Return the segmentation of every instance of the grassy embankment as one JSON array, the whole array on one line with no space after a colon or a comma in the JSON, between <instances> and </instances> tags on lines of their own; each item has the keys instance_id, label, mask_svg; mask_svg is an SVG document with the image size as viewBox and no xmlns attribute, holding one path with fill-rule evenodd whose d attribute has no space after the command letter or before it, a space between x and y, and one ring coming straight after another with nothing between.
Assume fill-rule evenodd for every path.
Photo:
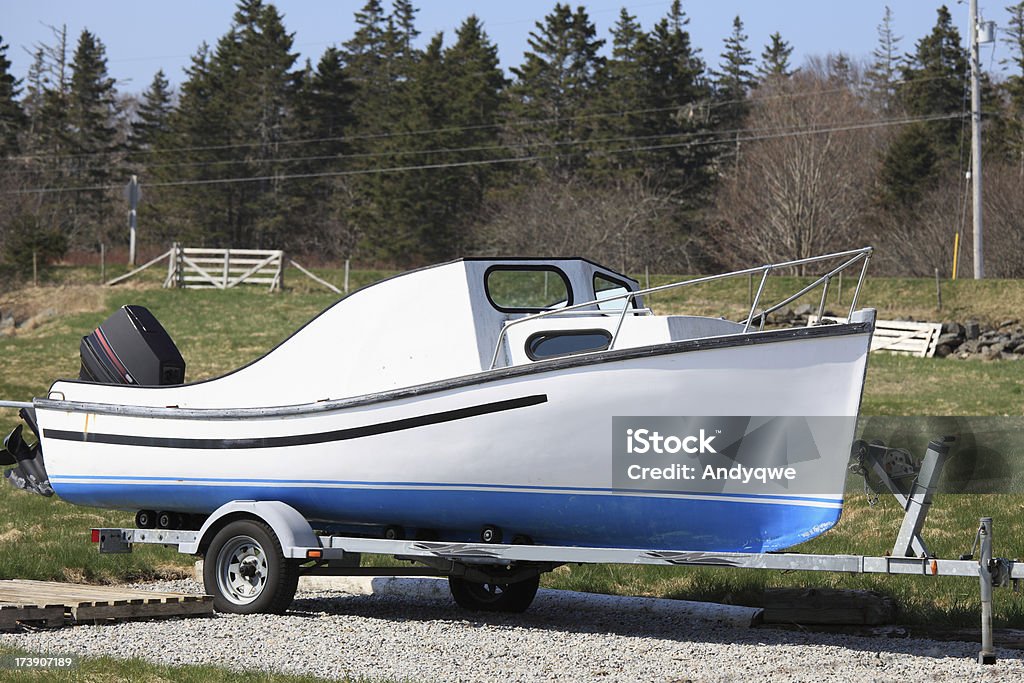
<instances>
[{"instance_id":1,"label":"grassy embankment","mask_svg":"<svg viewBox=\"0 0 1024 683\"><path fill-rule=\"evenodd\" d=\"M0 310L12 301L26 309L56 308L56 315L10 337L0 337L0 397L22 400L44 393L53 378L78 375L78 340L117 306L132 302L150 307L171 333L187 361L190 380L213 376L260 356L337 297L293 278L289 284L295 288L282 295L255 289L180 291L155 289L158 274L138 285L109 289L73 284L98 278L86 268L58 272L50 286L0 295ZM975 623L977 611L977 582L969 580L737 571L720 569L683 569L600 565L565 568L545 577L545 585L581 590L755 603L764 587L801 585L869 588L893 595L904 609L904 619L916 622ZM97 525L130 525L130 514L76 507L14 491L0 485L0 577L109 581L172 575L185 571L191 559L161 548L146 547L132 554L100 557L86 540L87 529ZM982 362L896 357L878 354L871 358L862 412L866 415L1024 415L1024 362ZM943 312L935 311L934 280L880 279L869 279L860 302L879 309L881 317L909 315L922 319L978 319L995 322L1024 316L1024 282L998 281L943 283ZM995 516L997 555L1024 555L1024 497L991 494L982 496L940 495L924 532L933 551L945 558L968 552L979 516ZM843 519L834 530L798 548L804 552L885 554L894 538L902 511L889 499L870 509L858 486L851 486ZM697 312L742 316L748 303L748 281L741 279L659 294L649 303L659 312ZM1002 590L996 600L996 622L1024 627L1024 597ZM770 299L792 290L795 278L771 279L766 295ZM17 421L13 411L0 411L0 427L6 432ZM383 273L354 273L354 286L379 278ZM324 270L317 274L339 283L340 272ZM835 289L827 307L840 313ZM848 306L852 288L847 280L842 302ZM656 276L651 284L668 281Z\"/></svg>"}]
</instances>

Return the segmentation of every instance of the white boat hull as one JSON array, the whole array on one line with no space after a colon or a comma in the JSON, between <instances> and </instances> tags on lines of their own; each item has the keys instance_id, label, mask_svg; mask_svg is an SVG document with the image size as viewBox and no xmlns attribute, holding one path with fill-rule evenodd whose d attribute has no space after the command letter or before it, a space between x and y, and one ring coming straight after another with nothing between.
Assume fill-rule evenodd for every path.
<instances>
[{"instance_id":1,"label":"white boat hull","mask_svg":"<svg viewBox=\"0 0 1024 683\"><path fill-rule=\"evenodd\" d=\"M500 527L508 539L519 534L541 544L757 552L779 550L820 534L838 522L850 445L861 396L870 334L870 323L720 338L599 354L494 371L402 391L284 409L224 411L132 407L132 397L148 388L111 387L107 405L60 400L36 400L36 410L50 481L57 494L72 503L129 510L150 509L205 514L234 499L278 500L323 523L377 528L394 525L447 540L472 540L485 524ZM669 491L616 488L613 481L612 419L618 416L764 416L768 406L772 416L848 418L827 441L819 438L821 491L797 493L771 482L755 490L731 482L712 492L695 487Z\"/></svg>"}]
</instances>

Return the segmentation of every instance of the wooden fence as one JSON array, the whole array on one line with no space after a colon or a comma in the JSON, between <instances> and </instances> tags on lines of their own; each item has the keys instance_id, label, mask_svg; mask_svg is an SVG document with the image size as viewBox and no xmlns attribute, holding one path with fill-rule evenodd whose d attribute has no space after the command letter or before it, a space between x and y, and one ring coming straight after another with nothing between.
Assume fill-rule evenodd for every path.
<instances>
[{"instance_id":1,"label":"wooden fence","mask_svg":"<svg viewBox=\"0 0 1024 683\"><path fill-rule=\"evenodd\" d=\"M163 284L164 288L204 288L227 289L243 284L269 285L270 291L280 291L283 286L283 274L285 263L284 252L279 250L184 248L176 243L171 249L143 265L105 283L109 286L127 280L163 260L167 260L167 275ZM287 262L312 280L338 294L343 293L339 288L314 274L290 258ZM345 294L348 290L348 264L346 260Z\"/></svg>"},{"instance_id":2,"label":"wooden fence","mask_svg":"<svg viewBox=\"0 0 1024 683\"><path fill-rule=\"evenodd\" d=\"M167 286L190 288L206 288L227 289L243 284L268 285L271 292L282 287L284 256L283 251L274 250L192 248L176 247L169 263Z\"/></svg>"}]
</instances>

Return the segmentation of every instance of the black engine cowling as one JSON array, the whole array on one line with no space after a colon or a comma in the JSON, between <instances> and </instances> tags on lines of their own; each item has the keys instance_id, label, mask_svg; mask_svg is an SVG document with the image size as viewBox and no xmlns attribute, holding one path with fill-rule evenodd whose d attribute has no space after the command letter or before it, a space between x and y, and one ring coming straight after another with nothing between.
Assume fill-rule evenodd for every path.
<instances>
[{"instance_id":1,"label":"black engine cowling","mask_svg":"<svg viewBox=\"0 0 1024 683\"><path fill-rule=\"evenodd\" d=\"M130 384L148 386L182 384L185 376L185 362L170 336L149 310L141 306L125 305L109 317L92 333L82 338L80 346L81 366L79 380L109 384Z\"/></svg>"}]
</instances>

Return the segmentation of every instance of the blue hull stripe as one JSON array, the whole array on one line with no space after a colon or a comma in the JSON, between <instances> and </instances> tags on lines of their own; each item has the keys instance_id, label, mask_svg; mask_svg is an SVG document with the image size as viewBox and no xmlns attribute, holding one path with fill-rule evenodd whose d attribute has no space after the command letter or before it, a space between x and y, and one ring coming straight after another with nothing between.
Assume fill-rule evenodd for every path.
<instances>
[{"instance_id":1,"label":"blue hull stripe","mask_svg":"<svg viewBox=\"0 0 1024 683\"><path fill-rule=\"evenodd\" d=\"M340 524L399 525L409 529L432 529L447 541L476 541L481 526L498 525L509 538L517 534L528 535L538 544L556 545L710 551L765 552L781 550L814 537L832 527L840 519L840 506L821 506L681 497L635 496L544 492L540 491L373 489L300 486L276 488L272 498L289 504L310 520L330 520ZM239 485L183 485L179 483L132 485L116 483L54 483L54 488L62 498L79 505L208 513L230 500L266 500L267 487Z\"/></svg>"},{"instance_id":2,"label":"blue hull stripe","mask_svg":"<svg viewBox=\"0 0 1024 683\"><path fill-rule=\"evenodd\" d=\"M673 491L653 489L618 489L603 487L586 487L475 483L336 480L322 479L218 478L206 477L174 477L99 475L81 475L69 474L51 477L51 484L80 484L92 482L115 482L123 486L143 486L164 482L185 486L191 485L204 486L211 484L222 484L226 486L259 486L263 488L277 486L287 487L370 488L376 489L389 488L442 490L471 489L523 492L634 495L656 495L670 498L685 495L707 498L722 497L732 499L747 499L752 502L771 501L842 506L842 494L837 494L833 497L799 496L788 496L780 494L767 494Z\"/></svg>"}]
</instances>

